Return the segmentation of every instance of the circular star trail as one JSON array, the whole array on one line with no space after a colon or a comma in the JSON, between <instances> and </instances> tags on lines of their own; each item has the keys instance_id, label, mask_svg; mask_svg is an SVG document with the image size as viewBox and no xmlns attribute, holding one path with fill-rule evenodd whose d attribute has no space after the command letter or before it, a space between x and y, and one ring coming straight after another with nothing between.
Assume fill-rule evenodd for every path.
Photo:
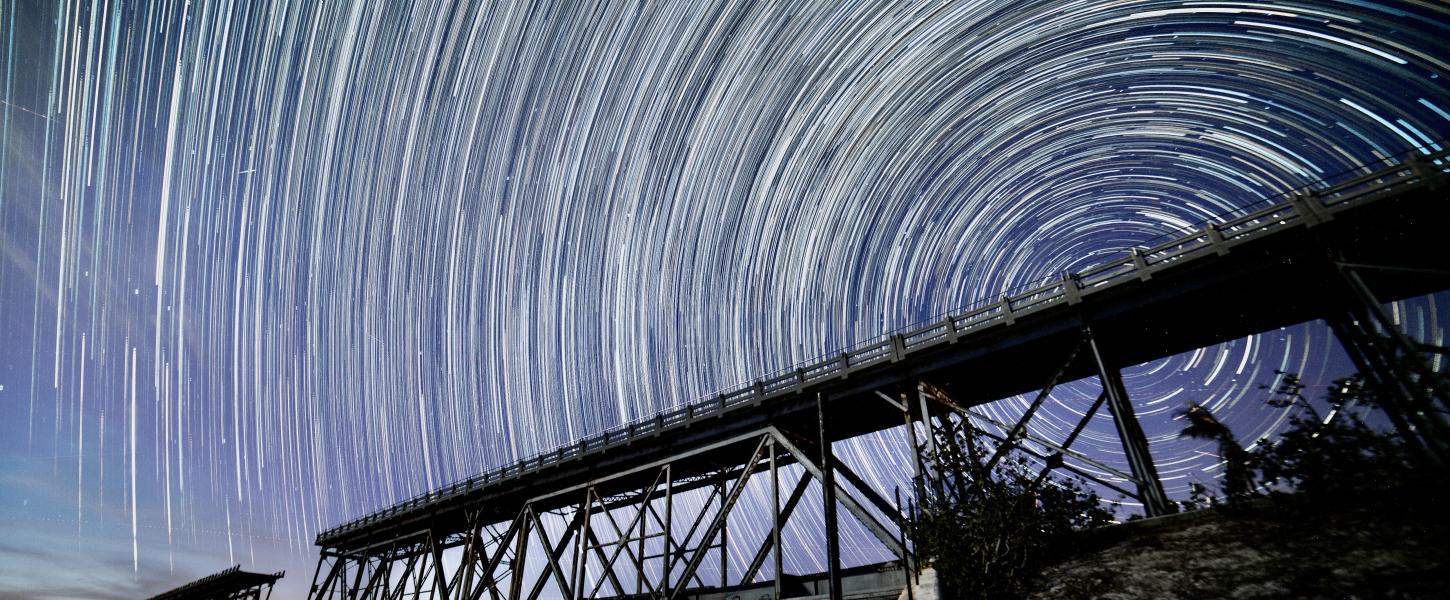
<instances>
[{"instance_id":1,"label":"circular star trail","mask_svg":"<svg viewBox=\"0 0 1450 600\"><path fill-rule=\"evenodd\" d=\"M318 530L446 483L1082 267L1396 155L1434 152L1450 131L1450 9L1442 2L959 1L955 2L121 2L109 1L0 9L4 78L0 290L7 347L0 356L5 465L16 474L0 491L10 526L30 537L114 541L130 576L181 547L233 558L263 547L291 548L300 566ZM1249 444L1274 434L1288 415L1261 402L1278 369L1322 385L1350 368L1324 327L1308 323L1141 365L1124 373L1172 496L1217 474L1212 446L1177 439L1173 412L1202 402ZM910 458L892 435L847 443L842 457L888 489L905 481ZM1060 387L1032 430L1060 441L1098 394L1095 382ZM1433 298L1394 307L1411 334L1444 345L1444 304ZM1122 467L1121 448L1105 415L1087 430L1079 449ZM1028 402L1015 398L982 409L1010 423ZM848 544L848 560L867 561L870 553ZM797 571L819 560L803 551Z\"/></svg>"}]
</instances>

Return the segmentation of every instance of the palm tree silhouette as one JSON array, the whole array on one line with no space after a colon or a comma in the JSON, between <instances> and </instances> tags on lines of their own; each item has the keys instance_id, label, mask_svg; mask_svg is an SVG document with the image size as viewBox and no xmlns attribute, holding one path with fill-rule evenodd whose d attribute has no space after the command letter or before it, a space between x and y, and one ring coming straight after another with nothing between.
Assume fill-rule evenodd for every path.
<instances>
[{"instance_id":1,"label":"palm tree silhouette","mask_svg":"<svg viewBox=\"0 0 1450 600\"><path fill-rule=\"evenodd\" d=\"M1218 421L1209 410L1195 403L1191 403L1188 409L1177 415L1188 420L1189 424L1181 431L1179 435L1200 439L1217 441L1219 454L1226 462L1226 473L1224 490L1228 500L1235 500L1247 496L1250 490L1249 455L1236 441L1230 428Z\"/></svg>"}]
</instances>

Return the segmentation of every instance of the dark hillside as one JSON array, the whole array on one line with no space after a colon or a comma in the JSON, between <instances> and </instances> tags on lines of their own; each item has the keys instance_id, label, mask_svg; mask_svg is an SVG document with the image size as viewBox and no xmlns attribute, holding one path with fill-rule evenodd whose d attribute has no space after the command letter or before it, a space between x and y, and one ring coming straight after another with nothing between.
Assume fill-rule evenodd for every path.
<instances>
[{"instance_id":1,"label":"dark hillside","mask_svg":"<svg viewBox=\"0 0 1450 600\"><path fill-rule=\"evenodd\" d=\"M1049 568L1028 597L1035 599L1076 599L1153 600L1306 598L1311 599L1440 599L1450 594L1450 531L1444 513L1401 501L1369 507L1306 510L1290 502L1263 501L1235 510L1213 509L1129 523L1103 530L1084 538L1084 548L1069 559Z\"/></svg>"}]
</instances>

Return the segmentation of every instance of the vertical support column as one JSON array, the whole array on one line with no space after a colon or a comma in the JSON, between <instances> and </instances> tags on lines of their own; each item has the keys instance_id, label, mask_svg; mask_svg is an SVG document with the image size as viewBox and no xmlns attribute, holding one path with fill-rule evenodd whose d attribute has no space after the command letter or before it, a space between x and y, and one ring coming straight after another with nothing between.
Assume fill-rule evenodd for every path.
<instances>
[{"instance_id":1,"label":"vertical support column","mask_svg":"<svg viewBox=\"0 0 1450 600\"><path fill-rule=\"evenodd\" d=\"M368 561L366 556L356 558L356 566L357 570L354 582L349 593L351 597L355 598L362 588L363 577L365 573ZM423 589L421 581L417 589Z\"/></svg>"},{"instance_id":2,"label":"vertical support column","mask_svg":"<svg viewBox=\"0 0 1450 600\"><path fill-rule=\"evenodd\" d=\"M719 562L720 584L722 588L728 586L728 518L722 518L719 537ZM717 484L720 491L721 503L721 512L723 515L727 511L726 500L726 488L723 481Z\"/></svg>"},{"instance_id":3,"label":"vertical support column","mask_svg":"<svg viewBox=\"0 0 1450 600\"><path fill-rule=\"evenodd\" d=\"M915 426L911 414L909 401L906 394L902 392L899 396L904 422L904 433L911 450L914 462L915 473L914 482L921 482L924 472L923 462L921 454L922 448L917 442ZM922 418L925 422L925 414ZM929 432L929 421L927 425ZM917 490L918 495L921 490Z\"/></svg>"},{"instance_id":4,"label":"vertical support column","mask_svg":"<svg viewBox=\"0 0 1450 600\"><path fill-rule=\"evenodd\" d=\"M527 515L532 509L526 506L524 511L518 517L522 522L520 526L514 558L511 568L510 598L516 600L522 597L524 593L523 587L524 583L524 567L526 563L526 555L528 547L528 541L532 524Z\"/></svg>"},{"instance_id":5,"label":"vertical support column","mask_svg":"<svg viewBox=\"0 0 1450 600\"><path fill-rule=\"evenodd\" d=\"M414 579L412 583L415 596L421 595L426 586L427 579L428 563L426 554L422 553L423 548L419 547L420 553L416 555L415 562L417 566L414 572Z\"/></svg>"},{"instance_id":6,"label":"vertical support column","mask_svg":"<svg viewBox=\"0 0 1450 600\"><path fill-rule=\"evenodd\" d=\"M829 600L842 600L842 576L840 570L840 556L836 488L831 440L828 434L826 417L824 408L825 400L824 395L818 392L817 397L818 429L821 452L820 462L822 474L824 504L823 508L827 550L827 563L830 591Z\"/></svg>"},{"instance_id":7,"label":"vertical support column","mask_svg":"<svg viewBox=\"0 0 1450 600\"><path fill-rule=\"evenodd\" d=\"M673 486L672 466L667 463L665 478L665 516L663 526L663 554L661 562L662 578L662 593L665 598L671 597L671 575L673 570L674 550L672 519L673 493Z\"/></svg>"},{"instance_id":8,"label":"vertical support column","mask_svg":"<svg viewBox=\"0 0 1450 600\"><path fill-rule=\"evenodd\" d=\"M454 577L451 587L459 592L460 597L466 598L472 588L472 581L475 571L474 566L479 560L475 557L481 550L478 546L482 544L481 531L483 525L479 523L481 511L473 511L464 513L471 515L466 518L468 522L468 537L465 542L464 549L458 572Z\"/></svg>"},{"instance_id":9,"label":"vertical support column","mask_svg":"<svg viewBox=\"0 0 1450 600\"><path fill-rule=\"evenodd\" d=\"M591 516L596 494L593 486L586 488L585 500L580 509L582 513L580 526L581 532L576 539L576 553L570 585L575 590L583 590L588 577L587 573L588 553L590 548L591 528ZM569 600L573 600L572 591L565 591L566 596ZM623 593L622 588L617 591Z\"/></svg>"},{"instance_id":10,"label":"vertical support column","mask_svg":"<svg viewBox=\"0 0 1450 600\"><path fill-rule=\"evenodd\" d=\"M927 500L942 497L945 493L937 473L932 467L932 463L940 460L936 444L936 431L927 391L924 383L918 382L917 388L920 411L920 417L924 427L925 439L923 443L917 451L917 461L919 471L917 497L921 500ZM932 461L924 461L920 455L923 451L932 457Z\"/></svg>"},{"instance_id":11,"label":"vertical support column","mask_svg":"<svg viewBox=\"0 0 1450 600\"><path fill-rule=\"evenodd\" d=\"M1085 332L1092 351L1109 408L1136 482L1139 497L1148 516L1158 516L1170 513L1168 500L1150 453L1148 443L1134 412L1118 369L1110 366L1103 356L1096 340L1090 330Z\"/></svg>"},{"instance_id":12,"label":"vertical support column","mask_svg":"<svg viewBox=\"0 0 1450 600\"><path fill-rule=\"evenodd\" d=\"M773 598L778 600L781 596L782 588L782 555L783 549L781 543L781 509L779 495L779 476L777 458L776 442L772 436L769 442L769 466L771 474L772 514L772 548L774 572Z\"/></svg>"},{"instance_id":13,"label":"vertical support column","mask_svg":"<svg viewBox=\"0 0 1450 600\"><path fill-rule=\"evenodd\" d=\"M639 508L639 519L637 548L638 552L635 558L636 578L636 594L643 596L645 585L645 573L647 526L648 521L647 512L652 511L653 495L653 490L650 496L646 496L643 503Z\"/></svg>"},{"instance_id":14,"label":"vertical support column","mask_svg":"<svg viewBox=\"0 0 1450 600\"><path fill-rule=\"evenodd\" d=\"M318 561L314 570L314 574L310 588L310 593L309 598L320 598L325 596L319 593L320 589L318 582L318 578L321 572L322 566L327 558L327 552L325 548L320 554ZM333 569L330 566L328 576L324 583L325 585L332 577L332 573Z\"/></svg>"},{"instance_id":15,"label":"vertical support column","mask_svg":"<svg viewBox=\"0 0 1450 600\"><path fill-rule=\"evenodd\" d=\"M449 587L446 577L445 567L443 563L442 550L439 540L435 532L430 532L428 538L427 543L433 559L433 571L435 583L438 595L434 597L446 600L449 598Z\"/></svg>"}]
</instances>

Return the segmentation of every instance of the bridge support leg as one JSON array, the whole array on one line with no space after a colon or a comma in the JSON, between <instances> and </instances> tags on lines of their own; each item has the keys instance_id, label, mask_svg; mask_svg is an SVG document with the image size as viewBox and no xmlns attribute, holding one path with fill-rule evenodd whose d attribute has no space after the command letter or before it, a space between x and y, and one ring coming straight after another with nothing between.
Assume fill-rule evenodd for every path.
<instances>
[{"instance_id":1,"label":"bridge support leg","mask_svg":"<svg viewBox=\"0 0 1450 600\"><path fill-rule=\"evenodd\" d=\"M721 523L719 535L719 562L720 584L722 588L729 585L728 570L729 563L728 556L728 519L723 519ZM719 485L721 497L725 498L725 487L723 481Z\"/></svg>"},{"instance_id":2,"label":"bridge support leg","mask_svg":"<svg viewBox=\"0 0 1450 600\"><path fill-rule=\"evenodd\" d=\"M1328 320L1329 325L1361 375L1374 392L1380 406L1405 441L1441 465L1450 464L1450 449L1446 449L1447 429L1423 389L1415 384L1416 378L1392 349L1385 347L1392 343L1367 326L1365 314L1351 314Z\"/></svg>"},{"instance_id":3,"label":"bridge support leg","mask_svg":"<svg viewBox=\"0 0 1450 600\"><path fill-rule=\"evenodd\" d=\"M772 515L772 526L771 541L773 560L773 576L774 581L773 590L773 597L778 600L781 596L783 563L781 537L781 525L784 518L788 518L788 515L783 515L779 496L779 472L777 460L777 447L773 437L769 443L769 466L771 474ZM753 573L747 575L747 579L753 577Z\"/></svg>"},{"instance_id":4,"label":"bridge support leg","mask_svg":"<svg viewBox=\"0 0 1450 600\"><path fill-rule=\"evenodd\" d=\"M671 585L672 563L675 551L674 543L673 514L674 497L673 480L673 471L670 465L665 464L665 500L664 517L662 525L664 548L661 562L662 582L661 589L663 597L671 597L672 593Z\"/></svg>"},{"instance_id":5,"label":"bridge support leg","mask_svg":"<svg viewBox=\"0 0 1450 600\"><path fill-rule=\"evenodd\" d=\"M824 407L825 399L823 394L817 393L818 424L821 452L820 462L822 474L825 530L827 549L827 565L831 600L842 600L842 579L840 568L839 534L836 503L837 499L833 460L830 437L827 432L827 424Z\"/></svg>"},{"instance_id":6,"label":"bridge support leg","mask_svg":"<svg viewBox=\"0 0 1450 600\"><path fill-rule=\"evenodd\" d=\"M925 438L917 450L918 473L917 494L918 498L945 501L947 492L946 484L938 467L941 459L937 441L939 435L946 439L952 439L950 414L933 410L934 402L934 395L925 382L918 382L917 388L920 416L925 432Z\"/></svg>"},{"instance_id":7,"label":"bridge support leg","mask_svg":"<svg viewBox=\"0 0 1450 600\"><path fill-rule=\"evenodd\" d=\"M519 599L525 593L523 589L524 581L524 569L528 547L528 542L531 531L531 523L528 519L528 512L532 508L525 506L525 512L520 515L521 522L517 539L517 544L514 554L514 562L511 566L512 572L509 597L515 600Z\"/></svg>"},{"instance_id":8,"label":"bridge support leg","mask_svg":"<svg viewBox=\"0 0 1450 600\"><path fill-rule=\"evenodd\" d=\"M339 556L334 556L333 561L321 583L316 583L318 575L321 571L322 563L328 558L325 552L318 562L318 567L314 575L314 583L312 587L312 598L328 598L333 596L333 581L345 580L345 570L346 558ZM341 595L346 596L345 588ZM340 572L344 574L339 578Z\"/></svg>"},{"instance_id":9,"label":"bridge support leg","mask_svg":"<svg viewBox=\"0 0 1450 600\"><path fill-rule=\"evenodd\" d=\"M1171 512L1169 503L1150 452L1147 440L1137 420L1118 369L1110 366L1103 356L1098 344L1089 331L1087 339L1093 354L1110 413L1113 419L1137 486L1138 498L1142 503L1147 516L1160 516Z\"/></svg>"},{"instance_id":10,"label":"bridge support leg","mask_svg":"<svg viewBox=\"0 0 1450 600\"><path fill-rule=\"evenodd\" d=\"M742 583L751 582L762 566L768 552L774 557L774 581L775 597L781 597L783 582L780 577L783 572L783 551L780 536L781 527L788 522L812 480L810 471L803 471L784 505L780 505L778 468L775 468L771 486L776 493L773 503L774 513L773 525L771 533L758 548L742 579ZM772 452L776 452L776 442L773 437L769 442Z\"/></svg>"},{"instance_id":11,"label":"bridge support leg","mask_svg":"<svg viewBox=\"0 0 1450 600\"><path fill-rule=\"evenodd\" d=\"M1406 270L1417 276L1425 276L1417 270L1336 262L1336 271L1349 291L1350 309L1346 315L1328 321L1330 326L1361 374L1376 392L1382 407L1405 439L1425 450L1432 460L1443 466L1450 463L1450 425L1445 416L1450 406L1450 388L1445 377L1431 369L1420 349L1386 311L1360 274L1360 269L1389 271Z\"/></svg>"}]
</instances>

